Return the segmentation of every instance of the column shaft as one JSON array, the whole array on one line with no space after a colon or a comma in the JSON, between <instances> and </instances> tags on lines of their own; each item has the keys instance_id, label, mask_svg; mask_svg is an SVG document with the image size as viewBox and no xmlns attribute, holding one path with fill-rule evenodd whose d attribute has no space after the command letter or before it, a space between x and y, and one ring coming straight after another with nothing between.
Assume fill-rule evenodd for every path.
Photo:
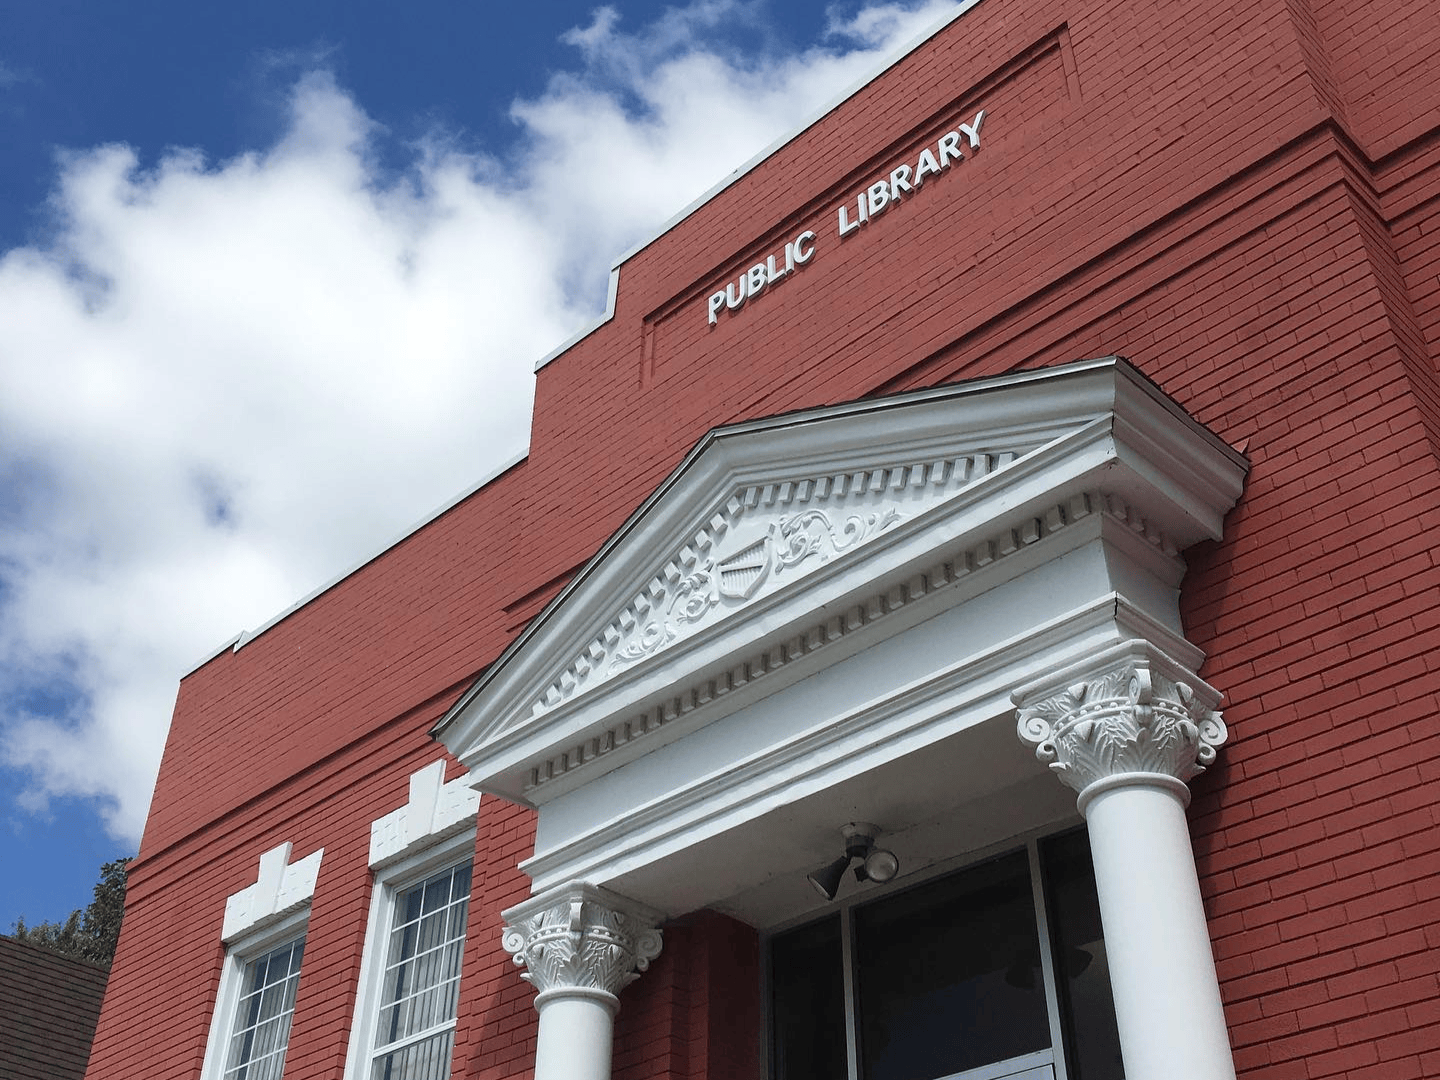
<instances>
[{"instance_id":1,"label":"column shaft","mask_svg":"<svg viewBox=\"0 0 1440 1080\"><path fill-rule=\"evenodd\" d=\"M1185 813L1189 793L1186 783L1213 762L1228 733L1216 707L1221 695L1186 667L1146 640L1128 639L1015 692L1013 698L1020 707L1018 735L1078 796L1078 808L1087 820L1126 1080L1234 1080L1235 1074ZM1199 661L1198 650L1177 639L1177 644Z\"/></svg>"},{"instance_id":2,"label":"column shaft","mask_svg":"<svg viewBox=\"0 0 1440 1080\"><path fill-rule=\"evenodd\" d=\"M1183 803L1177 791L1141 782L1112 787L1094 795L1085 807L1120 1038L1127 1080L1234 1080L1235 1075Z\"/></svg>"},{"instance_id":3,"label":"column shaft","mask_svg":"<svg viewBox=\"0 0 1440 1080\"><path fill-rule=\"evenodd\" d=\"M534 1080L610 1080L611 1075L614 1008L597 996L556 994L552 993L537 1002L539 1025Z\"/></svg>"}]
</instances>

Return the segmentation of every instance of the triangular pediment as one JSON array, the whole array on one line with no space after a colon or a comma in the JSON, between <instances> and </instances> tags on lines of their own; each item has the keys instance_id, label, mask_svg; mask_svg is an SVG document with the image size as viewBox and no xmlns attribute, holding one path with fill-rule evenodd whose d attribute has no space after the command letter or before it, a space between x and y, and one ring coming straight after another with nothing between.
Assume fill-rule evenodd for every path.
<instances>
[{"instance_id":1,"label":"triangular pediment","mask_svg":"<svg viewBox=\"0 0 1440 1080\"><path fill-rule=\"evenodd\" d=\"M737 617L746 607L801 580L831 563L858 554L868 543L917 518L1038 448L1017 443L1009 449L977 448L940 458L831 473L806 473L772 481L738 486L708 506L698 519L686 519L687 542L646 569L642 584L531 703L531 716L538 716L726 620Z\"/></svg>"},{"instance_id":2,"label":"triangular pediment","mask_svg":"<svg viewBox=\"0 0 1440 1080\"><path fill-rule=\"evenodd\" d=\"M1215 441L1124 361L1107 359L743 423L711 431L457 704L435 730L483 788L524 803L542 799L539 789L586 764L591 776L616 766L725 712L723 699L748 700L883 635L882 618L909 604L918 614L890 618L892 625L923 616L923 598L968 577L977 589L1026 562L1009 556L1053 539L1064 527L1101 510L1117 516L1160 560L1220 529L1207 466L1184 441ZM1136 470L1126 457L1162 465Z\"/></svg>"}]
</instances>

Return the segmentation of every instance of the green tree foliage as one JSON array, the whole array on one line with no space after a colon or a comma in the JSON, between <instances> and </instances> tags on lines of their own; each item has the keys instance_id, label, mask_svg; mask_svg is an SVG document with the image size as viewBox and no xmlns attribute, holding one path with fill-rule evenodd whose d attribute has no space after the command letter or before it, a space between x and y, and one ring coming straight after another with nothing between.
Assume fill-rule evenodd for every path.
<instances>
[{"instance_id":1,"label":"green tree foliage","mask_svg":"<svg viewBox=\"0 0 1440 1080\"><path fill-rule=\"evenodd\" d=\"M103 863L92 901L84 911L74 910L64 922L44 922L28 927L21 916L13 925L12 936L19 940L48 949L73 958L108 967L112 961L121 928L129 857Z\"/></svg>"}]
</instances>

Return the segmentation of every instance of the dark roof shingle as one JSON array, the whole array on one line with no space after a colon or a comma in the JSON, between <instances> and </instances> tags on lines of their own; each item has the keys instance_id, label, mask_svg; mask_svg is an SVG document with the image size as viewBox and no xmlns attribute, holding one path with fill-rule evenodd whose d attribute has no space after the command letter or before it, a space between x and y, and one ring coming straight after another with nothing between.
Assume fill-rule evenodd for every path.
<instances>
[{"instance_id":1,"label":"dark roof shingle","mask_svg":"<svg viewBox=\"0 0 1440 1080\"><path fill-rule=\"evenodd\" d=\"M107 969L83 962L7 937L0 937L0 1014L6 1018L0 1026L0 1080L83 1080L108 975Z\"/></svg>"}]
</instances>

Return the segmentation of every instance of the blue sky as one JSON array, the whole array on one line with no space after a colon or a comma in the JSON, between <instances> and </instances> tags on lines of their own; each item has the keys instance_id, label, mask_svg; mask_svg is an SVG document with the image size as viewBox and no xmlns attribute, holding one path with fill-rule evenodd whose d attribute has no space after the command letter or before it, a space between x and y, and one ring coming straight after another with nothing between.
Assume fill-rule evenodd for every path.
<instances>
[{"instance_id":1,"label":"blue sky","mask_svg":"<svg viewBox=\"0 0 1440 1080\"><path fill-rule=\"evenodd\" d=\"M0 17L0 467L0 860L0 927L62 917L88 902L100 863L136 849L179 677L239 631L259 626L524 449L534 362L602 309L610 261L755 153L787 133L957 6L941 0L879 4L785 0L520 4L310 0L219 5L161 0L9 5Z\"/></svg>"}]
</instances>

